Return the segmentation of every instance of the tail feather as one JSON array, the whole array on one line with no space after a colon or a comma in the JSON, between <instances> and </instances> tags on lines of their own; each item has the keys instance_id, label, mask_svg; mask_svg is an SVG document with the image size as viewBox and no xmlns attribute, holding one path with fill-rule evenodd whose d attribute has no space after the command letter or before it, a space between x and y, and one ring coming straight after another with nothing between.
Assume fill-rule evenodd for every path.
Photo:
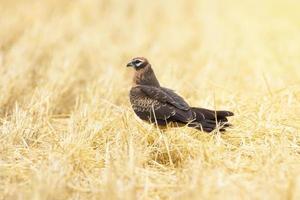
<instances>
[{"instance_id":1,"label":"tail feather","mask_svg":"<svg viewBox=\"0 0 300 200\"><path fill-rule=\"evenodd\" d=\"M228 122L227 116L228 117L232 116L235 114L233 112L227 111L215 111L202 108L199 108L193 107L191 108L195 115L195 121L188 125L191 127L208 132L210 132L217 128L221 131L225 131L225 127L226 128L232 125Z\"/></svg>"}]
</instances>

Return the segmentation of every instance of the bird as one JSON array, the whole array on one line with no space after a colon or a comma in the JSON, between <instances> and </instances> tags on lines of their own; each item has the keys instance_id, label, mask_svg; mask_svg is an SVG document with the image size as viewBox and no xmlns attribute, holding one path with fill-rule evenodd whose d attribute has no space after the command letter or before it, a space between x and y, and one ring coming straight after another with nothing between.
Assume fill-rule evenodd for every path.
<instances>
[{"instance_id":1,"label":"bird","mask_svg":"<svg viewBox=\"0 0 300 200\"><path fill-rule=\"evenodd\" d=\"M218 130L223 133L227 127L231 126L227 118L234 115L234 112L219 110L218 111L195 107L190 106L182 97L175 93L175 91L161 86L153 70L151 65L145 57L135 57L125 66L134 68L133 84L130 90L129 95L130 102L134 112L141 120L149 122L149 123L158 125L158 127L168 127L169 124L176 124L179 126L186 126L205 132L211 132L215 130Z\"/></svg>"}]
</instances>

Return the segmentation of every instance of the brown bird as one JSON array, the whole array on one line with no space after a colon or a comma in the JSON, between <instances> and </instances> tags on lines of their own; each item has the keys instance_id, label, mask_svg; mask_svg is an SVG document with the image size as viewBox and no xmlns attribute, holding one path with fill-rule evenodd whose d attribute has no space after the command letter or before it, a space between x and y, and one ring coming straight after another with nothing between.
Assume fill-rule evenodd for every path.
<instances>
[{"instance_id":1,"label":"brown bird","mask_svg":"<svg viewBox=\"0 0 300 200\"><path fill-rule=\"evenodd\" d=\"M161 126L165 126L169 123L175 123L179 125L186 125L206 132L210 132L216 129L221 131L225 131L225 128L231 125L228 121L227 117L235 115L229 111L217 111L194 107L190 107L186 101L172 90L167 88L161 87L150 64L146 58L140 57L136 57L127 64L127 67L132 67L136 70L133 79L133 85L130 91L130 101L133 109L137 116L141 119Z\"/></svg>"}]
</instances>

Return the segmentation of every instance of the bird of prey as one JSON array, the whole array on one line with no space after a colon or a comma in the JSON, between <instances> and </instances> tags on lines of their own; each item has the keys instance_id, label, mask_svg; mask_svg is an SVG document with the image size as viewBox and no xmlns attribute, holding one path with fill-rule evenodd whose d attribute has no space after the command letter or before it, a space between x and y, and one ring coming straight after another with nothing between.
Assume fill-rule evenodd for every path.
<instances>
[{"instance_id":1,"label":"bird of prey","mask_svg":"<svg viewBox=\"0 0 300 200\"><path fill-rule=\"evenodd\" d=\"M146 58L142 57L135 57L127 65L127 67L133 67L135 71L133 79L133 85L129 94L132 107L136 115L142 120L157 124L159 126L166 126L170 123L174 123L180 125L185 125L207 132L211 132L216 129L220 131L225 131L225 128L231 125L226 117L233 116L233 113L229 111L217 111L194 107L189 106L186 101L172 90L164 87L161 87L150 64Z\"/></svg>"}]
</instances>

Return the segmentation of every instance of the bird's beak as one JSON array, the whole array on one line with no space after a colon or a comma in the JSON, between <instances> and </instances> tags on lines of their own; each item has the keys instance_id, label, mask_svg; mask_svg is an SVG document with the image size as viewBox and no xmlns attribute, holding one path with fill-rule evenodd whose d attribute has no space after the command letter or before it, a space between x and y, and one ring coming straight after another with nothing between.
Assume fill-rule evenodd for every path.
<instances>
[{"instance_id":1,"label":"bird's beak","mask_svg":"<svg viewBox=\"0 0 300 200\"><path fill-rule=\"evenodd\" d=\"M130 67L134 67L135 65L131 62L130 62L125 66Z\"/></svg>"}]
</instances>

